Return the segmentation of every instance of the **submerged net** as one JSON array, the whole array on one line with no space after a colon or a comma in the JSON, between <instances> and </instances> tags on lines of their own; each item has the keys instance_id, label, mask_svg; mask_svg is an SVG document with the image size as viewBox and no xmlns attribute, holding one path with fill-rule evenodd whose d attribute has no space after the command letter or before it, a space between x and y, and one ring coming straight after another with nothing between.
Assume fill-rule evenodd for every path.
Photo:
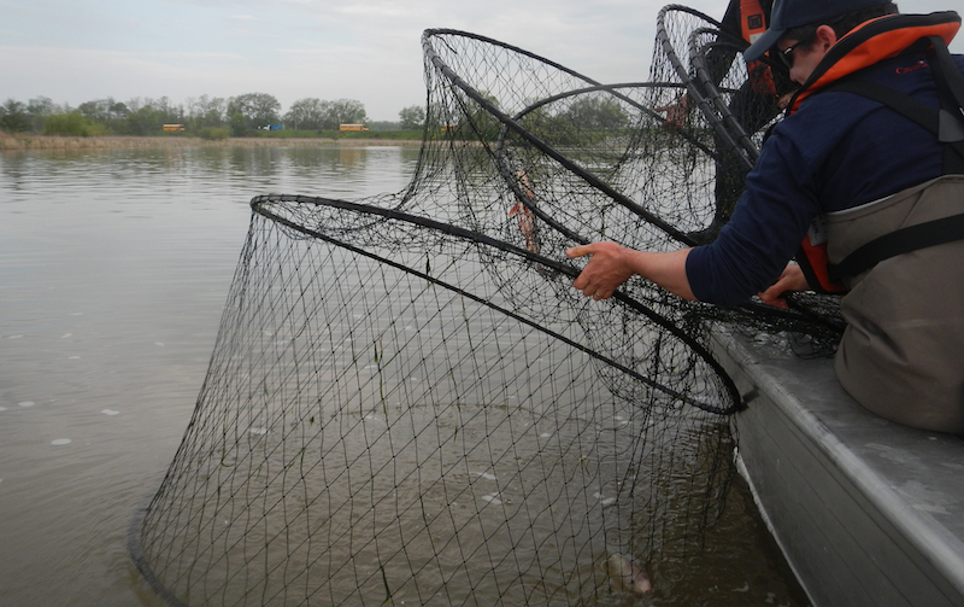
<instances>
[{"instance_id":1,"label":"submerged net","mask_svg":"<svg viewBox=\"0 0 964 607\"><path fill-rule=\"evenodd\" d=\"M805 303L789 314L749 305L726 312L678 299L641 280L632 280L608 302L593 302L570 287L579 269L563 256L567 246L604 239L651 250L676 249L712 219L717 145L710 112L693 114L685 126L669 128L655 107L693 85L687 71L646 83L605 85L516 47L465 32L428 29L423 37L428 95L425 137L415 175L404 192L354 201L287 195L258 196L205 383L184 439L159 490L132 527L131 548L138 567L160 596L173 605L430 605L623 604L654 580L656 593L674 594L684 582L667 572L699 550L704 529L718 518L730 476L733 445L725 415L740 407L740 394L708 349L710 325L722 321L830 339L820 303ZM679 25L670 12L660 31Z\"/></svg>"}]
</instances>

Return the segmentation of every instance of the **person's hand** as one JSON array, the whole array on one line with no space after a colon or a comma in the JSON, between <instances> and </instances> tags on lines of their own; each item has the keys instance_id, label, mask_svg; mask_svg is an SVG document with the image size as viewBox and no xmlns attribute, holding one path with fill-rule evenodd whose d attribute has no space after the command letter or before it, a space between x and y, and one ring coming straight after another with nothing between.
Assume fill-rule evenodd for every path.
<instances>
[{"instance_id":1,"label":"person's hand","mask_svg":"<svg viewBox=\"0 0 964 607\"><path fill-rule=\"evenodd\" d=\"M689 103L688 95L684 93L678 102L654 108L655 112L666 112L666 120L665 127L674 127L679 128L683 126L688 115Z\"/></svg>"},{"instance_id":2,"label":"person's hand","mask_svg":"<svg viewBox=\"0 0 964 607\"><path fill-rule=\"evenodd\" d=\"M585 295L596 300L603 300L609 298L617 288L627 281L634 273L626 256L633 251L623 247L614 242L597 242L592 244L573 247L566 251L567 257L574 258L592 256L583 270L573 283L574 287Z\"/></svg>"},{"instance_id":3,"label":"person's hand","mask_svg":"<svg viewBox=\"0 0 964 607\"><path fill-rule=\"evenodd\" d=\"M780 296L788 291L803 291L811 289L799 265L791 264L786 267L777 281L765 291L758 294L760 298L765 304L784 309L788 308L786 300Z\"/></svg>"}]
</instances>

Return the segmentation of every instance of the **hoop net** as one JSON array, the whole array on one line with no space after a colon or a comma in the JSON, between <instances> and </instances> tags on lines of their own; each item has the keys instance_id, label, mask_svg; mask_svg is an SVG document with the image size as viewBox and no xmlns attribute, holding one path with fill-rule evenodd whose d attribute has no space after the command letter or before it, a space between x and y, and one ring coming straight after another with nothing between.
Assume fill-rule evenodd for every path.
<instances>
[{"instance_id":1,"label":"hoop net","mask_svg":"<svg viewBox=\"0 0 964 607\"><path fill-rule=\"evenodd\" d=\"M731 474L732 440L725 415L739 407L740 396L705 346L709 324L726 314L668 295L642 280L632 280L609 302L588 301L570 286L579 269L562 254L567 247L605 238L652 251L678 247L711 216L715 140L704 122L668 130L656 104L685 89L679 78L606 86L519 48L465 32L429 29L423 37L428 95L425 136L416 173L404 192L356 201L285 195L259 196L194 415L163 483L132 528L131 549L138 567L160 596L173 605L432 605L619 604L644 590L644 574L653 579L656 593L678 594L685 582L665 573L699 550L704 528L717 519ZM812 327L803 315L766 316L754 307L729 312L731 319L804 332Z\"/></svg>"}]
</instances>

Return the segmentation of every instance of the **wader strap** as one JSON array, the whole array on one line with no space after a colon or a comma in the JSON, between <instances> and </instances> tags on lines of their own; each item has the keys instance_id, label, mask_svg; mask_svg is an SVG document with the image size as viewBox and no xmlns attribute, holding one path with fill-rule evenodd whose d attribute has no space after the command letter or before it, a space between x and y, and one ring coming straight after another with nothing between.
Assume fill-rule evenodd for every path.
<instances>
[{"instance_id":1,"label":"wader strap","mask_svg":"<svg viewBox=\"0 0 964 607\"><path fill-rule=\"evenodd\" d=\"M876 83L862 80L852 79L836 84L829 90L857 94L878 102L907 118L934 134L944 146L942 174L964 174L964 115L961 106L955 103L956 107L943 107L939 110L932 108L913 98ZM947 81L937 75L943 71L939 68L934 70L937 82ZM954 72L961 80L964 87L964 79L955 68ZM947 97L940 94L943 106Z\"/></svg>"},{"instance_id":2,"label":"wader strap","mask_svg":"<svg viewBox=\"0 0 964 607\"><path fill-rule=\"evenodd\" d=\"M883 261L894 256L928 247L964 239L964 214L959 214L918 224L897 230L879 237L854 250L839 264L828 264L828 273L831 281L837 281L846 276L855 276Z\"/></svg>"},{"instance_id":3,"label":"wader strap","mask_svg":"<svg viewBox=\"0 0 964 607\"><path fill-rule=\"evenodd\" d=\"M960 72L947 47L942 38L931 35L930 40L934 50L936 67L941 76L936 78L938 89L942 99L941 106L954 116L959 127L964 127L964 76ZM961 139L952 139L952 141L959 141L964 139L964 133L960 133L955 136Z\"/></svg>"},{"instance_id":4,"label":"wader strap","mask_svg":"<svg viewBox=\"0 0 964 607\"><path fill-rule=\"evenodd\" d=\"M933 36L928 38L934 50L934 60L929 62L935 77L941 109L937 110L924 104L909 96L873 82L852 79L840 82L827 90L857 94L881 103L934 134L944 146L943 174L964 174L964 80L941 37ZM903 228L877 238L856 249L839 264L828 264L828 275L833 282L847 276L855 276L884 260L897 255L928 247L964 239L964 213Z\"/></svg>"}]
</instances>

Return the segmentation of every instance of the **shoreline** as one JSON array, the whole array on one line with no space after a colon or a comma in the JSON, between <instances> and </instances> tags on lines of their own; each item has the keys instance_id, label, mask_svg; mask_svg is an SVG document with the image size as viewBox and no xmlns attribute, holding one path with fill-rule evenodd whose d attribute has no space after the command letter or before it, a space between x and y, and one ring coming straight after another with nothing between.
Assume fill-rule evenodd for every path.
<instances>
[{"instance_id":1,"label":"shoreline","mask_svg":"<svg viewBox=\"0 0 964 607\"><path fill-rule=\"evenodd\" d=\"M79 137L52 135L29 135L0 133L0 151L59 150L149 148L229 147L326 147L349 146L375 146L412 147L422 145L422 140L354 138L335 139L331 138L264 138L258 137L230 138L215 141L192 137L134 136L101 136Z\"/></svg>"}]
</instances>

